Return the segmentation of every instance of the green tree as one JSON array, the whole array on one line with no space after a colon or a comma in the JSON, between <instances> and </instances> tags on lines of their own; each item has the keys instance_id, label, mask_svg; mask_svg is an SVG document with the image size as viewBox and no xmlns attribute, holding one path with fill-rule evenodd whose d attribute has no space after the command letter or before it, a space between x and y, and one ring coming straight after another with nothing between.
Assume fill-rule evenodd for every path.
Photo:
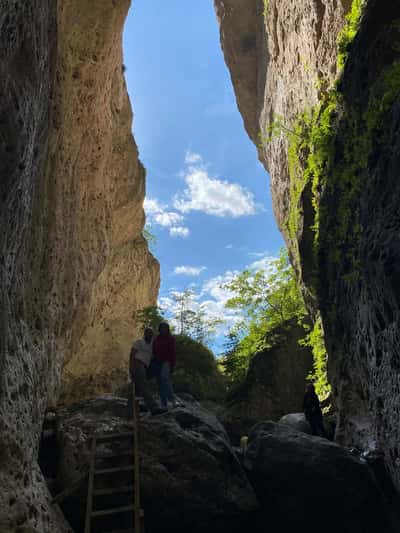
<instances>
[{"instance_id":1,"label":"green tree","mask_svg":"<svg viewBox=\"0 0 400 533\"><path fill-rule=\"evenodd\" d=\"M230 339L231 345L224 355L224 363L225 371L232 381L238 381L244 377L251 357L256 353L273 344L273 332L280 326L294 320L303 324L307 314L294 271L289 261L287 251L282 249L278 258L270 260L265 269L257 271L245 270L223 287L234 293L226 304L227 308L238 311L243 318L230 330Z\"/></svg>"},{"instance_id":2,"label":"green tree","mask_svg":"<svg viewBox=\"0 0 400 533\"><path fill-rule=\"evenodd\" d=\"M175 304L175 310L173 314L174 321L177 325L177 330L178 334L187 336L201 343L207 344L216 332L218 326L222 321L218 319L208 316L204 304L197 304L197 297L193 289L188 288L181 292L173 292L171 295Z\"/></svg>"},{"instance_id":3,"label":"green tree","mask_svg":"<svg viewBox=\"0 0 400 533\"><path fill-rule=\"evenodd\" d=\"M146 327L151 327L155 333L158 331L159 324L165 320L162 309L158 306L149 306L136 311L135 311L133 316L136 323L140 325L143 329Z\"/></svg>"}]
</instances>

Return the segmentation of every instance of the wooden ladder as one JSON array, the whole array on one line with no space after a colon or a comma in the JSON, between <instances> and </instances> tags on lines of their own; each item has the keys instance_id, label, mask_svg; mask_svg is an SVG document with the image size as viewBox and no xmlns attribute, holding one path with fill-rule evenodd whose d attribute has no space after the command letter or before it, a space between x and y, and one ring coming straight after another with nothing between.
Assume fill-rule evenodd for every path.
<instances>
[{"instance_id":1,"label":"wooden ladder","mask_svg":"<svg viewBox=\"0 0 400 533\"><path fill-rule=\"evenodd\" d=\"M138 441L139 400L133 391L133 428L130 432L93 435L91 445L85 524L85 533L132 533L143 533L144 513L140 506L139 446ZM118 445L116 450L101 453L101 448L105 443Z\"/></svg>"}]
</instances>

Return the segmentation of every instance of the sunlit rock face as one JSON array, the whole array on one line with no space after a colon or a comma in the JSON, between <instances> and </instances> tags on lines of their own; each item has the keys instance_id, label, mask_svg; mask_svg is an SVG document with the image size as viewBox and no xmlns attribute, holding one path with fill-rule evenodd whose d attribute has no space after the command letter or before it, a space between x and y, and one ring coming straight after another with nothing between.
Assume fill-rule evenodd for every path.
<instances>
[{"instance_id":1,"label":"sunlit rock face","mask_svg":"<svg viewBox=\"0 0 400 533\"><path fill-rule=\"evenodd\" d=\"M344 15L350 4L350 0L305 0L301 2L294 0L214 0L218 20L220 25L221 39L225 60L230 71L239 109L243 117L245 128L259 150L259 156L271 175L271 185L275 215L281 230L288 213L288 191L289 181L287 165L287 142L284 135L278 135L268 143L262 142L266 129L277 116L283 117L283 123L289 127L298 113L317 103L321 88L336 75L337 36L343 25Z\"/></svg>"},{"instance_id":2,"label":"sunlit rock face","mask_svg":"<svg viewBox=\"0 0 400 533\"><path fill-rule=\"evenodd\" d=\"M126 366L128 344L134 335L132 314L134 309L155 303L159 281L158 264L149 253L141 234L143 223L144 174L131 133L132 116L122 72L121 33L129 2L67 0L58 3L48 0L34 0L30 2L0 1L0 69L2 88L0 94L1 252L0 419L0 531L59 532L67 529L53 507L36 461L43 412L57 400L63 364L67 377L96 375L91 381ZM104 379L107 387L114 385Z\"/></svg>"},{"instance_id":3,"label":"sunlit rock face","mask_svg":"<svg viewBox=\"0 0 400 533\"><path fill-rule=\"evenodd\" d=\"M329 372L338 413L337 437L340 442L365 448L376 447L382 452L396 485L400 488L399 449L400 364L399 231L399 99L390 94L391 88L400 86L397 74L385 82L385 72L394 69L398 54L400 5L389 1L367 0L359 34L351 47L339 89L340 98L335 125L335 137L331 154L333 163L325 176L326 187L320 191L318 257L313 256L315 214L309 189L304 189L296 207L300 216L296 236L290 235L287 224L290 206L287 135L281 132L266 144L261 137L278 116L289 129L298 115L321 101L328 87L337 76L337 40L351 1L273 0L248 2L244 0L214 0L221 28L221 41L246 129L258 148L260 158L270 173L275 215L283 232L302 285L310 311L321 310L329 355ZM357 159L367 158L364 166L353 173L347 191L335 172L347 159L349 152L354 154L348 161L350 169ZM372 130L368 129L382 106L388 108ZM250 42L249 35L253 35L252 46L243 46ZM347 226L349 230L345 235L340 227ZM374 94L380 95L374 102Z\"/></svg>"}]
</instances>

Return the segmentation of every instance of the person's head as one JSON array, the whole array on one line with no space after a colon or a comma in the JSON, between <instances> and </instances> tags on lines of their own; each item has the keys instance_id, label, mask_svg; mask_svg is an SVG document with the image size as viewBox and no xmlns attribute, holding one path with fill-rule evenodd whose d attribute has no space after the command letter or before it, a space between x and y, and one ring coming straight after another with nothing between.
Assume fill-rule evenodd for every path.
<instances>
[{"instance_id":1,"label":"person's head","mask_svg":"<svg viewBox=\"0 0 400 533\"><path fill-rule=\"evenodd\" d=\"M315 393L315 387L313 383L308 383L306 386L306 392L309 393Z\"/></svg>"},{"instance_id":2,"label":"person's head","mask_svg":"<svg viewBox=\"0 0 400 533\"><path fill-rule=\"evenodd\" d=\"M152 328L148 327L146 327L144 331L144 339L148 342L150 342L153 336L153 332Z\"/></svg>"},{"instance_id":3,"label":"person's head","mask_svg":"<svg viewBox=\"0 0 400 533\"><path fill-rule=\"evenodd\" d=\"M163 336L168 335L169 335L170 331L169 323L163 322L159 324L159 334Z\"/></svg>"}]
</instances>

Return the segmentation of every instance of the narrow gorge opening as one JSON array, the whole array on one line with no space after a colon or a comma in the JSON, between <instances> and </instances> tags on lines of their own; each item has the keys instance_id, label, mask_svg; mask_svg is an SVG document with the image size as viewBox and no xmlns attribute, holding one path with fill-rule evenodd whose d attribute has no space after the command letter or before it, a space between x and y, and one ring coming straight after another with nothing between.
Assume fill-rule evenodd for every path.
<instances>
[{"instance_id":1,"label":"narrow gorge opening","mask_svg":"<svg viewBox=\"0 0 400 533\"><path fill-rule=\"evenodd\" d=\"M209 322L230 315L210 341L215 354L223 352L224 338L233 323L234 311L228 311L224 305L230 296L229 291L223 288L238 273L248 268L263 268L271 258L278 256L283 243L273 215L269 178L257 157L256 149L246 134L220 44L219 28L212 2L184 6L178 0L166 5L161 2L147 3L139 0L130 10L124 33L124 62L128 89L134 110L134 134L142 161L147 171L145 209L147 216L146 231L150 231L150 246L160 263L161 279L159 302L166 318L174 320L176 333L183 328L175 310L187 291L192 291L184 305L194 312L201 308Z\"/></svg>"}]
</instances>

